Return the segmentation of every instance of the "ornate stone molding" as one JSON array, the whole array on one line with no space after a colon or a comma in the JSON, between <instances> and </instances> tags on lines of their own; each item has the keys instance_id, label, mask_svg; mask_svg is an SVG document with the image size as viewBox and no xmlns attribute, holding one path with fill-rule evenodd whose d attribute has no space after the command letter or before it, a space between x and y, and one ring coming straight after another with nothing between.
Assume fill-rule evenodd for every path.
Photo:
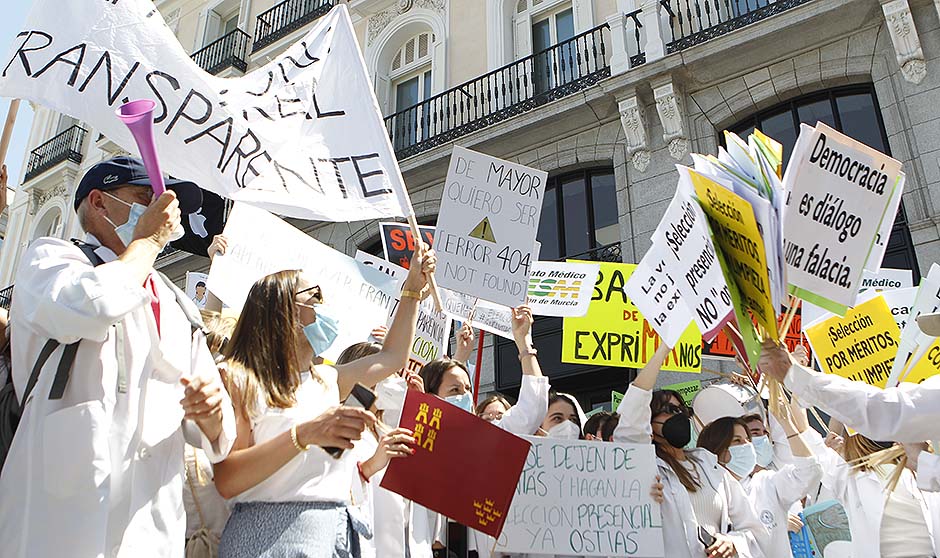
<instances>
[{"instance_id":1,"label":"ornate stone molding","mask_svg":"<svg viewBox=\"0 0 940 558\"><path fill-rule=\"evenodd\" d=\"M688 137L683 124L685 113L680 95L671 80L653 89L657 110L663 126L663 138L668 147L670 156L677 160L682 159L688 151Z\"/></svg>"},{"instance_id":2,"label":"ornate stone molding","mask_svg":"<svg viewBox=\"0 0 940 558\"><path fill-rule=\"evenodd\" d=\"M445 15L446 0L397 0L392 6L383 11L369 17L367 31L369 43L373 42L378 35L398 16L406 13L415 7L424 8Z\"/></svg>"},{"instance_id":3,"label":"ornate stone molding","mask_svg":"<svg viewBox=\"0 0 940 558\"><path fill-rule=\"evenodd\" d=\"M629 97L618 102L621 123L625 133L627 152L627 156L631 158L634 168L641 172L645 172L649 165L651 157L649 148L648 133L646 123L645 111L637 95L633 94Z\"/></svg>"},{"instance_id":4,"label":"ornate stone molding","mask_svg":"<svg viewBox=\"0 0 940 558\"><path fill-rule=\"evenodd\" d=\"M69 193L65 183L61 183L50 189L44 191L36 190L32 190L30 200L29 214L36 215L39 210L49 201L57 197L64 197Z\"/></svg>"},{"instance_id":5,"label":"ornate stone molding","mask_svg":"<svg viewBox=\"0 0 940 558\"><path fill-rule=\"evenodd\" d=\"M904 79L918 85L926 75L926 63L910 8L908 0L882 0L882 7L900 68ZM940 11L940 3L937 10Z\"/></svg>"}]
</instances>

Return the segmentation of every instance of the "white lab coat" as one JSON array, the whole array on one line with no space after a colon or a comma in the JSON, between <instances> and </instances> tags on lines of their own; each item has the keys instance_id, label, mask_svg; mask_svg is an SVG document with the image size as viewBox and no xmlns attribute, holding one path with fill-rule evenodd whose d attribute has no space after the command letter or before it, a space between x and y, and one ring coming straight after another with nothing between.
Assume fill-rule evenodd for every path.
<instances>
[{"instance_id":1,"label":"white lab coat","mask_svg":"<svg viewBox=\"0 0 940 558\"><path fill-rule=\"evenodd\" d=\"M853 558L880 558L881 527L886 499L885 480L874 471L853 472L852 467L836 452L826 446L822 437L810 428L802 435L814 452L823 470L822 485L832 490L836 498L845 508L851 530ZM920 493L911 474L907 471L898 482L905 483L919 501L933 545L935 555L940 554L940 501L934 493Z\"/></svg>"},{"instance_id":2,"label":"white lab coat","mask_svg":"<svg viewBox=\"0 0 940 558\"><path fill-rule=\"evenodd\" d=\"M815 458L792 457L790 463L776 470L762 470L751 476L740 481L759 519L770 533L771 545L767 552L768 556L787 557L791 551L788 533L788 516L790 508L804 496L822 477L821 467Z\"/></svg>"},{"instance_id":3,"label":"white lab coat","mask_svg":"<svg viewBox=\"0 0 940 558\"><path fill-rule=\"evenodd\" d=\"M181 374L221 380L201 331L194 334L172 291L156 277L161 306L159 337L148 290L134 284L122 262L94 268L76 245L60 239L41 238L28 247L18 272L12 308L13 376L20 397L39 353L49 337L67 344L81 339L67 389L60 400L47 399L61 351L56 350L46 364L27 404L0 478L0 538L3 556L19 558L121 556L182 557L186 523L183 508L184 440L203 449L213 463L225 459L235 438L235 417L227 395L223 405L223 432L213 445L193 423L183 420ZM120 354L124 354L126 389L118 389ZM106 262L117 259L109 249L99 247L96 252Z\"/></svg>"},{"instance_id":4,"label":"white lab coat","mask_svg":"<svg viewBox=\"0 0 940 558\"><path fill-rule=\"evenodd\" d=\"M755 558L774 555L769 553L770 535L760 521L739 482L717 462L717 457L709 451L701 448L687 450L687 455L699 463L704 483L708 483L717 489L724 502L721 524L721 532L732 540L739 558ZM698 540L697 527L691 501L687 490L669 465L661 459L656 458L664 489L664 501L661 507L665 556L672 558L705 558L704 545ZM650 443L652 435L650 404L652 392L638 388L631 383L617 410L621 417L614 434L614 442L646 444Z\"/></svg>"},{"instance_id":5,"label":"white lab coat","mask_svg":"<svg viewBox=\"0 0 940 558\"><path fill-rule=\"evenodd\" d=\"M897 388L882 389L831 374L823 374L795 364L789 370L784 384L798 396L802 404L818 407L840 421L874 440L889 440L903 442L921 442L934 439L940 431L940 376L933 376L918 384L902 383Z\"/></svg>"}]
</instances>

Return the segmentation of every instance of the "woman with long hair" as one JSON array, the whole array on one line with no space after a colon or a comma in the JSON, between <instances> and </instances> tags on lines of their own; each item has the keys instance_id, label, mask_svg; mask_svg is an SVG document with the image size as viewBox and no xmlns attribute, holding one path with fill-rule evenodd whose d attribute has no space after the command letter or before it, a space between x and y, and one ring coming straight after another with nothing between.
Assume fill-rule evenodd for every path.
<instances>
[{"instance_id":1,"label":"woman with long hair","mask_svg":"<svg viewBox=\"0 0 940 558\"><path fill-rule=\"evenodd\" d=\"M720 467L714 454L702 448L685 449L692 437L691 411L676 391L651 391L670 349L662 343L628 389L617 410L621 417L613 436L615 442L654 444L663 490L662 512L665 555L671 558L745 558L768 555L769 535L759 520L739 483L724 468ZM701 539L709 540L707 547Z\"/></svg>"},{"instance_id":2,"label":"woman with long hair","mask_svg":"<svg viewBox=\"0 0 940 558\"><path fill-rule=\"evenodd\" d=\"M719 463L740 482L757 514L770 533L772 547L769 556L786 556L790 551L788 531L789 509L804 497L819 481L822 475L821 469L811 450L800 437L800 431L789 416L781 416L776 419L782 424L787 434L792 457L789 463L773 470L760 466L748 422L744 419L727 417L718 419L707 425L699 435L697 446L707 449L717 457ZM780 410L787 408L781 404Z\"/></svg>"},{"instance_id":3,"label":"woman with long hair","mask_svg":"<svg viewBox=\"0 0 940 558\"><path fill-rule=\"evenodd\" d=\"M312 279L295 270L276 272L257 281L249 292L235 330L225 349L228 385L237 414L237 440L227 459L215 467L216 487L234 506L220 544L220 557L299 556L310 557L359 556L359 535L371 536L365 524L354 513L350 496L357 463L349 450L376 418L367 410L339 405L356 383L372 386L405 366L414 334L419 302L426 291L426 276L435 270L434 254L423 251L416 253L402 289L401 301L381 351L341 366L313 365L315 358L329 348L337 335L337 324L321 306L326 296Z\"/></svg>"}]
</instances>

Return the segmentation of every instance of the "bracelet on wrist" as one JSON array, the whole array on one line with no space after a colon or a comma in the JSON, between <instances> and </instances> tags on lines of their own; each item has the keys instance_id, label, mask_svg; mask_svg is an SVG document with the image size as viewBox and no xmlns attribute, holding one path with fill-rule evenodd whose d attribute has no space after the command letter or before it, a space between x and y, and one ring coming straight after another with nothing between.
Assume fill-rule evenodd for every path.
<instances>
[{"instance_id":1,"label":"bracelet on wrist","mask_svg":"<svg viewBox=\"0 0 940 558\"><path fill-rule=\"evenodd\" d=\"M421 300L421 293L417 291L407 290L403 290L399 293L402 299L406 298L410 298L419 301Z\"/></svg>"},{"instance_id":2,"label":"bracelet on wrist","mask_svg":"<svg viewBox=\"0 0 940 558\"><path fill-rule=\"evenodd\" d=\"M534 347L529 347L525 349L520 351L518 357L520 360L525 357L530 356L535 357L538 352Z\"/></svg>"},{"instance_id":3,"label":"bracelet on wrist","mask_svg":"<svg viewBox=\"0 0 940 558\"><path fill-rule=\"evenodd\" d=\"M291 426L290 433L290 437L293 444L296 449L300 452L305 452L309 449L310 445L302 445L299 443L297 431L297 424Z\"/></svg>"}]
</instances>

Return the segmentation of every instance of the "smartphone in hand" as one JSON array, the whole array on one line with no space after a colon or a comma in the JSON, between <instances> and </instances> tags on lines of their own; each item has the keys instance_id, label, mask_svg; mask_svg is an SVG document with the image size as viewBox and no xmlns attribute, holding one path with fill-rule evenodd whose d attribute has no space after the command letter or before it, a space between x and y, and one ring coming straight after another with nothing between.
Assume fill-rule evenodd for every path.
<instances>
[{"instance_id":1,"label":"smartphone in hand","mask_svg":"<svg viewBox=\"0 0 940 558\"><path fill-rule=\"evenodd\" d=\"M698 538L703 545L707 549L714 545L717 541L715 537L708 531L708 529L702 526L698 526Z\"/></svg>"},{"instance_id":2,"label":"smartphone in hand","mask_svg":"<svg viewBox=\"0 0 940 558\"><path fill-rule=\"evenodd\" d=\"M373 391L358 382L352 389L350 394L343 404L344 406L361 408L367 410L371 408L376 399L376 395ZM345 450L337 447L326 447L322 448L333 457L337 459L341 457Z\"/></svg>"}]
</instances>

